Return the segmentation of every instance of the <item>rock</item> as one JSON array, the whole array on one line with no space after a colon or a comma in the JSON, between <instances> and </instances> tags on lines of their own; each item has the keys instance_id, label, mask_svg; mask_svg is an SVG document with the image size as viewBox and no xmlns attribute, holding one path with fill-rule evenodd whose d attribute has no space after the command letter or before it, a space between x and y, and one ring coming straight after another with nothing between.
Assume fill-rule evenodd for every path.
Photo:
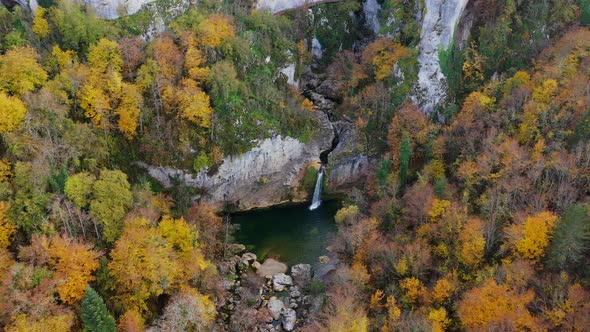
<instances>
[{"instance_id":1,"label":"rock","mask_svg":"<svg viewBox=\"0 0 590 332\"><path fill-rule=\"evenodd\" d=\"M290 308L285 310L284 309L282 321L283 328L287 331L291 331L294 329L297 317L296 316L296 311Z\"/></svg>"},{"instance_id":2,"label":"rock","mask_svg":"<svg viewBox=\"0 0 590 332\"><path fill-rule=\"evenodd\" d=\"M447 85L446 78L442 71L439 60L439 50L446 49L452 40L456 28L463 12L469 0L425 0L426 13L422 25L420 40L420 53L418 57L419 68L417 87L415 96L423 111L430 112L447 96Z\"/></svg>"},{"instance_id":3,"label":"rock","mask_svg":"<svg viewBox=\"0 0 590 332\"><path fill-rule=\"evenodd\" d=\"M137 162L136 165L146 168L151 176L158 180L164 186L169 188L172 184L170 178L176 177L188 186L202 189L208 194L197 197L204 201L220 205L224 202L233 203L238 210L245 210L272 206L286 201L302 201L308 198L303 195L291 198L294 190L298 189L309 163L317 160L321 152L330 148L334 133L332 127L322 125L316 134L305 142L289 137L276 136L262 140L257 141L257 145L249 151L239 155L226 155L218 168L213 172L208 168L201 169L197 174L181 169L163 166L159 167ZM321 123L326 115L321 112L315 112L313 116L317 117L317 122ZM260 185L261 179L265 179L264 185Z\"/></svg>"},{"instance_id":4,"label":"rock","mask_svg":"<svg viewBox=\"0 0 590 332\"><path fill-rule=\"evenodd\" d=\"M229 244L227 247L228 251L233 254L236 255L246 250L246 249L245 245L237 243L232 243L234 244Z\"/></svg>"},{"instance_id":5,"label":"rock","mask_svg":"<svg viewBox=\"0 0 590 332\"><path fill-rule=\"evenodd\" d=\"M282 311L286 310L284 303L276 298L277 297L272 297L269 301L267 307L271 315L274 320L278 320Z\"/></svg>"},{"instance_id":6,"label":"rock","mask_svg":"<svg viewBox=\"0 0 590 332\"><path fill-rule=\"evenodd\" d=\"M252 263L252 267L257 270L261 267L261 264L257 261L255 261Z\"/></svg>"},{"instance_id":7,"label":"rock","mask_svg":"<svg viewBox=\"0 0 590 332\"><path fill-rule=\"evenodd\" d=\"M309 93L310 99L318 110L325 112L329 112L333 110L335 106L334 107L334 102L317 93L312 92L310 94Z\"/></svg>"},{"instance_id":8,"label":"rock","mask_svg":"<svg viewBox=\"0 0 590 332\"><path fill-rule=\"evenodd\" d=\"M308 305L312 303L313 299L314 298L310 295L305 295L302 300L302 304L304 305Z\"/></svg>"},{"instance_id":9,"label":"rock","mask_svg":"<svg viewBox=\"0 0 590 332\"><path fill-rule=\"evenodd\" d=\"M286 265L271 258L267 258L262 265L258 268L257 273L260 276L267 277L271 277L276 274L281 273L286 273L287 271L287 265Z\"/></svg>"},{"instance_id":10,"label":"rock","mask_svg":"<svg viewBox=\"0 0 590 332\"><path fill-rule=\"evenodd\" d=\"M283 273L279 273L274 275L273 274L272 280L273 286L273 290L279 292L285 290L286 286L289 286L293 284L293 280L292 280L291 276L287 275Z\"/></svg>"},{"instance_id":11,"label":"rock","mask_svg":"<svg viewBox=\"0 0 590 332\"><path fill-rule=\"evenodd\" d=\"M257 260L257 256L254 254L249 252L242 254L242 259L245 260L250 261L248 262L253 262Z\"/></svg>"},{"instance_id":12,"label":"rock","mask_svg":"<svg viewBox=\"0 0 590 332\"><path fill-rule=\"evenodd\" d=\"M296 309L298 308L298 304L295 302L291 302L289 305L290 308L292 309Z\"/></svg>"},{"instance_id":13,"label":"rock","mask_svg":"<svg viewBox=\"0 0 590 332\"><path fill-rule=\"evenodd\" d=\"M328 264L330 260L331 259L327 256L320 256L319 258L319 262L322 264Z\"/></svg>"},{"instance_id":14,"label":"rock","mask_svg":"<svg viewBox=\"0 0 590 332\"><path fill-rule=\"evenodd\" d=\"M313 276L312 268L310 264L298 264L291 267L291 275L294 281L294 284L302 288L306 288L309 284Z\"/></svg>"},{"instance_id":15,"label":"rock","mask_svg":"<svg viewBox=\"0 0 590 332\"><path fill-rule=\"evenodd\" d=\"M343 92L344 88L344 81L340 81L329 79L327 79L320 84L315 90L315 92L321 95L330 100L334 101L338 101L342 99Z\"/></svg>"},{"instance_id":16,"label":"rock","mask_svg":"<svg viewBox=\"0 0 590 332\"><path fill-rule=\"evenodd\" d=\"M293 298L299 298L301 296L301 292L297 290L295 290L290 292L290 297Z\"/></svg>"}]
</instances>

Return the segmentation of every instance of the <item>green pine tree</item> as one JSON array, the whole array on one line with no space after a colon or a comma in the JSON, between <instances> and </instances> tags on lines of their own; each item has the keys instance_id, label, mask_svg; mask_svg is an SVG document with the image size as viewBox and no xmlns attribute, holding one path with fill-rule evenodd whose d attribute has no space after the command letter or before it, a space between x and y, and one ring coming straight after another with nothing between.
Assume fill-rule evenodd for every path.
<instances>
[{"instance_id":1,"label":"green pine tree","mask_svg":"<svg viewBox=\"0 0 590 332\"><path fill-rule=\"evenodd\" d=\"M88 287L82 302L81 313L84 329L89 332L117 332L116 328L115 321L111 314L109 313L105 304L102 298L95 290L90 287Z\"/></svg>"},{"instance_id":2,"label":"green pine tree","mask_svg":"<svg viewBox=\"0 0 590 332\"><path fill-rule=\"evenodd\" d=\"M411 139L406 131L403 134L403 139L400 146L399 161L400 159L400 182L403 186L406 183L408 175L409 169L409 164L411 159L412 153Z\"/></svg>"},{"instance_id":3,"label":"green pine tree","mask_svg":"<svg viewBox=\"0 0 590 332\"><path fill-rule=\"evenodd\" d=\"M557 269L562 269L568 267L575 267L579 264L584 262L584 258L590 248L590 206L581 204L575 204L566 210L557 226L552 242L548 258L550 266Z\"/></svg>"}]
</instances>

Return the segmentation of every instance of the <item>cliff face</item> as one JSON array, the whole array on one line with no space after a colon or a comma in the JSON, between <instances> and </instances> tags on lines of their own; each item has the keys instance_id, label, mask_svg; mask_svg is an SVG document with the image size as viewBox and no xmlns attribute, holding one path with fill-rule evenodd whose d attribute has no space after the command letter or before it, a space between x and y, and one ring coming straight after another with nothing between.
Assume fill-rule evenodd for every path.
<instances>
[{"instance_id":1,"label":"cliff face","mask_svg":"<svg viewBox=\"0 0 590 332\"><path fill-rule=\"evenodd\" d=\"M447 96L447 88L446 79L441 70L439 59L439 50L448 46L451 40L463 12L469 0L425 0L426 12L423 21L422 26L420 46L420 53L418 60L420 67L418 75L418 80L416 96L418 102L422 107L425 112L429 112Z\"/></svg>"},{"instance_id":2,"label":"cliff face","mask_svg":"<svg viewBox=\"0 0 590 332\"><path fill-rule=\"evenodd\" d=\"M289 201L297 202L308 199L306 193L298 192L303 175L308 166L319 167L320 163L319 157L321 152L330 148L333 135L332 125L323 113L317 112L321 125L318 135L306 143L293 138L277 136L260 141L256 147L240 156L226 156L216 173L208 176L208 170L204 169L195 175L182 170L165 167L143 166L147 168L150 175L160 181L165 186L171 186L171 178L177 177L188 185L202 189L207 192L200 197L201 200L219 204L224 202L233 204L240 210L262 207L266 207Z\"/></svg>"},{"instance_id":3,"label":"cliff face","mask_svg":"<svg viewBox=\"0 0 590 332\"><path fill-rule=\"evenodd\" d=\"M142 6L156 0L83 0L93 8L98 17L109 19L114 19L122 16L135 14L140 10Z\"/></svg>"}]
</instances>

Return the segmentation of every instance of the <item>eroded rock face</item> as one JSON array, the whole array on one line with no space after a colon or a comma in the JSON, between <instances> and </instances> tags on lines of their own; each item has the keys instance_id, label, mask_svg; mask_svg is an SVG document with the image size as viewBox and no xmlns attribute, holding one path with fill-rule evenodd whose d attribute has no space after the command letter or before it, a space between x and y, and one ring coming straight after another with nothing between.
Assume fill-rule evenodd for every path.
<instances>
[{"instance_id":1,"label":"eroded rock face","mask_svg":"<svg viewBox=\"0 0 590 332\"><path fill-rule=\"evenodd\" d=\"M312 268L310 264L298 264L291 267L291 274L293 278L295 285L296 285L302 288L306 288L310 283L313 276ZM290 295L293 297L297 297L298 296Z\"/></svg>"},{"instance_id":2,"label":"eroded rock face","mask_svg":"<svg viewBox=\"0 0 590 332\"><path fill-rule=\"evenodd\" d=\"M451 41L456 27L469 0L425 0L426 12L422 25L421 39L420 44L420 53L418 59L420 67L416 95L417 101L425 112L431 112L435 106L439 104L447 95L447 84L439 62L439 50L447 47Z\"/></svg>"},{"instance_id":3,"label":"eroded rock face","mask_svg":"<svg viewBox=\"0 0 590 332\"><path fill-rule=\"evenodd\" d=\"M274 13L278 13L297 8L316 4L321 3L326 1L324 0L260 0L256 2L255 8L260 9L266 9Z\"/></svg>"},{"instance_id":4,"label":"eroded rock face","mask_svg":"<svg viewBox=\"0 0 590 332\"><path fill-rule=\"evenodd\" d=\"M279 273L272 276L273 291L280 292L286 289L286 287L290 286L293 284L293 280L291 276L287 275L284 273Z\"/></svg>"},{"instance_id":5,"label":"eroded rock face","mask_svg":"<svg viewBox=\"0 0 590 332\"><path fill-rule=\"evenodd\" d=\"M201 197L202 200L214 203L228 202L234 204L239 210L245 210L257 207L267 207L291 200L298 201L291 196L292 189L299 187L300 181L306 168L311 164L319 164L319 157L321 152L330 148L333 135L333 128L326 115L320 112L316 112L319 119L320 129L316 137L306 144L294 138L277 136L263 140L256 147L240 156L226 156L215 175L208 175L208 169L204 169L195 175L182 170L166 167L158 167L142 164L148 171L150 175L158 180L165 186L171 186L171 178L177 177L188 185L203 189L208 193Z\"/></svg>"},{"instance_id":6,"label":"eroded rock face","mask_svg":"<svg viewBox=\"0 0 590 332\"><path fill-rule=\"evenodd\" d=\"M278 320L279 319L282 312L286 309L284 303L280 300L275 297L271 297L269 301L267 306L273 319Z\"/></svg>"},{"instance_id":7,"label":"eroded rock face","mask_svg":"<svg viewBox=\"0 0 590 332\"><path fill-rule=\"evenodd\" d=\"M85 2L93 8L98 17L109 19L114 19L122 16L135 14L139 11L142 6L156 0L85 0Z\"/></svg>"}]
</instances>

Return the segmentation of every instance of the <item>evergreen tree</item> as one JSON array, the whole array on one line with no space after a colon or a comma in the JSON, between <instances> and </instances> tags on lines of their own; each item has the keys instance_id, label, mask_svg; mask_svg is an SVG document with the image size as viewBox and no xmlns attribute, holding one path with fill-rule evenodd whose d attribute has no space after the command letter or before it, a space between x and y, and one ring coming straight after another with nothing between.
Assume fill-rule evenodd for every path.
<instances>
[{"instance_id":1,"label":"evergreen tree","mask_svg":"<svg viewBox=\"0 0 590 332\"><path fill-rule=\"evenodd\" d=\"M89 332L116 332L116 328L115 321L111 314L108 312L107 308L100 295L95 290L88 286L82 303L81 314L84 328Z\"/></svg>"},{"instance_id":2,"label":"evergreen tree","mask_svg":"<svg viewBox=\"0 0 590 332\"><path fill-rule=\"evenodd\" d=\"M568 267L573 267L582 261L587 251L590 247L590 217L588 207L582 204L575 204L567 209L561 219L557 226L549 253L549 262L552 267L562 269Z\"/></svg>"},{"instance_id":3,"label":"evergreen tree","mask_svg":"<svg viewBox=\"0 0 590 332\"><path fill-rule=\"evenodd\" d=\"M407 132L404 132L402 141L400 145L400 151L399 155L400 165L400 182L403 186L407 180L409 167L409 163L411 158L412 152L411 140Z\"/></svg>"}]
</instances>

